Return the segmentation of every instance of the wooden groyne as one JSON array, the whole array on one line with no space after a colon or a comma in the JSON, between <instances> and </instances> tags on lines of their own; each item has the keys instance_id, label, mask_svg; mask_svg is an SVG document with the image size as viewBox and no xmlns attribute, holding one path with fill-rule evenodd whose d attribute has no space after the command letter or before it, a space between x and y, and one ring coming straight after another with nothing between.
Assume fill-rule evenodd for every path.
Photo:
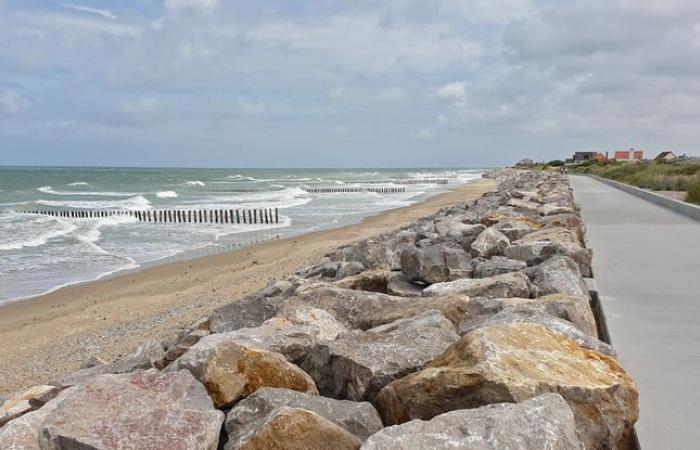
<instances>
[{"instance_id":1,"label":"wooden groyne","mask_svg":"<svg viewBox=\"0 0 700 450\"><path fill-rule=\"evenodd\" d=\"M73 219L81 219L104 218L116 216L124 216L133 217L142 222L163 223L206 223L229 224L257 224L262 225L279 223L279 208L266 208L264 209L232 209L174 210L157 209L151 210L67 210L39 210L23 211L26 213Z\"/></svg>"},{"instance_id":2,"label":"wooden groyne","mask_svg":"<svg viewBox=\"0 0 700 450\"><path fill-rule=\"evenodd\" d=\"M353 183L362 184L386 184L390 183L402 185L434 184L437 185L445 185L449 184L449 179L445 178L439 179L394 179L376 180L356 181Z\"/></svg>"},{"instance_id":3,"label":"wooden groyne","mask_svg":"<svg viewBox=\"0 0 700 450\"><path fill-rule=\"evenodd\" d=\"M331 188L302 188L305 192L313 194L340 193L364 193L368 192L373 193L389 194L394 193L402 193L406 191L406 187L384 187L380 188L364 187L335 187Z\"/></svg>"}]
</instances>

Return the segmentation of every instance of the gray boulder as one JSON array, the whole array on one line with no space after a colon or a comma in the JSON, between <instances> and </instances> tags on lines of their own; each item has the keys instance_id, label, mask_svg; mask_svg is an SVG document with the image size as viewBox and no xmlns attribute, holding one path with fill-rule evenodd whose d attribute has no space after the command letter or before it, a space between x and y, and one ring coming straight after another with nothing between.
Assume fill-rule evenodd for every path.
<instances>
[{"instance_id":1,"label":"gray boulder","mask_svg":"<svg viewBox=\"0 0 700 450\"><path fill-rule=\"evenodd\" d=\"M433 284L422 291L423 296L441 296L454 294L467 295L471 297L485 297L494 298L517 297L529 297L532 289L532 287L528 277L518 272L513 272L480 279L462 279L454 281Z\"/></svg>"},{"instance_id":2,"label":"gray boulder","mask_svg":"<svg viewBox=\"0 0 700 450\"><path fill-rule=\"evenodd\" d=\"M509 307L488 318L481 316L481 318L466 318L460 327L460 334L467 334L472 331L479 328L495 325L505 325L515 323L535 323L543 326L551 331L566 337L580 346L604 354L611 356L616 356L611 346L588 334L582 331L572 323L568 321L552 315L537 308L526 305L518 305Z\"/></svg>"},{"instance_id":3,"label":"gray boulder","mask_svg":"<svg viewBox=\"0 0 700 450\"><path fill-rule=\"evenodd\" d=\"M255 294L230 303L214 310L210 318L210 328L212 333L219 333L236 330L242 328L259 326L265 321L275 316L279 310L280 306L284 300L284 296Z\"/></svg>"},{"instance_id":4,"label":"gray boulder","mask_svg":"<svg viewBox=\"0 0 700 450\"><path fill-rule=\"evenodd\" d=\"M532 299L524 298L472 298L461 310L462 319L459 325L459 332L461 336L472 329L474 323L480 323L488 320L502 311L511 308L527 307L567 321L587 335L595 338L598 336L596 322L587 298L561 294L555 294Z\"/></svg>"},{"instance_id":5,"label":"gray boulder","mask_svg":"<svg viewBox=\"0 0 700 450\"><path fill-rule=\"evenodd\" d=\"M251 434L251 430L258 428L260 424L272 411L284 407L298 408L313 412L348 431L362 441L382 429L383 425L378 413L370 403L339 400L303 393L287 389L269 388L263 388L236 404L226 416L225 427L229 439L226 449L237 448L246 435Z\"/></svg>"},{"instance_id":6,"label":"gray boulder","mask_svg":"<svg viewBox=\"0 0 700 450\"><path fill-rule=\"evenodd\" d=\"M497 255L501 255L508 245L510 245L509 239L503 234L492 227L489 227L482 232L471 245L471 252L473 256L478 257L489 258Z\"/></svg>"},{"instance_id":7,"label":"gray boulder","mask_svg":"<svg viewBox=\"0 0 700 450\"><path fill-rule=\"evenodd\" d=\"M579 270L579 266L572 260L565 256L556 256L534 267L526 269L523 273L529 276L532 282L537 288L538 295L559 294L567 294L581 297L588 298L588 289L583 279Z\"/></svg>"},{"instance_id":8,"label":"gray boulder","mask_svg":"<svg viewBox=\"0 0 700 450\"><path fill-rule=\"evenodd\" d=\"M49 385L39 385L9 396L0 406L0 427L13 420L23 415L39 408L58 395L63 388Z\"/></svg>"},{"instance_id":9,"label":"gray boulder","mask_svg":"<svg viewBox=\"0 0 700 450\"><path fill-rule=\"evenodd\" d=\"M448 412L437 416L428 421L413 420L400 425L385 428L364 443L360 450L411 450L415 449L430 450L466 449L473 450L583 450L584 446L578 438L573 413L563 398L557 394L547 394L517 403L504 403L489 405L474 409L465 409Z\"/></svg>"},{"instance_id":10,"label":"gray boulder","mask_svg":"<svg viewBox=\"0 0 700 450\"><path fill-rule=\"evenodd\" d=\"M162 363L165 358L165 350L162 344L156 341L151 341L138 347L133 351L117 361L107 364L95 366L81 370L60 379L53 383L63 386L71 386L79 383L93 376L103 374L119 374L132 372L139 369L149 369L162 367Z\"/></svg>"},{"instance_id":11,"label":"gray boulder","mask_svg":"<svg viewBox=\"0 0 700 450\"><path fill-rule=\"evenodd\" d=\"M527 264L523 261L515 260L500 256L495 256L489 259L476 259L473 261L474 265L474 270L473 274L474 278L486 278L506 273L515 272L527 268Z\"/></svg>"},{"instance_id":12,"label":"gray boulder","mask_svg":"<svg viewBox=\"0 0 700 450\"><path fill-rule=\"evenodd\" d=\"M591 270L592 252L575 244L558 242L542 241L535 241L512 245L505 249L504 256L510 258L525 261L530 266L536 265L554 256L568 256L574 260L578 265L583 276L591 277Z\"/></svg>"},{"instance_id":13,"label":"gray boulder","mask_svg":"<svg viewBox=\"0 0 700 450\"><path fill-rule=\"evenodd\" d=\"M461 247L453 247L442 244L436 244L421 248L410 246L405 249L401 256L401 270L408 281L417 281L432 284L471 275L471 259Z\"/></svg>"},{"instance_id":14,"label":"gray boulder","mask_svg":"<svg viewBox=\"0 0 700 450\"><path fill-rule=\"evenodd\" d=\"M401 273L393 273L389 278L387 282L386 293L389 295L404 297L413 297L420 296L422 291L425 286L412 283Z\"/></svg>"},{"instance_id":15,"label":"gray boulder","mask_svg":"<svg viewBox=\"0 0 700 450\"><path fill-rule=\"evenodd\" d=\"M521 238L535 230L527 223L523 221L517 220L506 220L496 223L493 228L505 235L511 242Z\"/></svg>"},{"instance_id":16,"label":"gray boulder","mask_svg":"<svg viewBox=\"0 0 700 450\"><path fill-rule=\"evenodd\" d=\"M471 220L468 218L464 219L464 216L460 216L456 217L450 217L435 224L435 228L439 236L445 240L458 243L467 251L470 247L470 246L481 232L485 229L484 225L476 223L465 223L461 220Z\"/></svg>"},{"instance_id":17,"label":"gray boulder","mask_svg":"<svg viewBox=\"0 0 700 450\"><path fill-rule=\"evenodd\" d=\"M220 430L225 415L215 409L203 385L194 379L189 372L165 373L152 370L116 375L111 374L96 376L77 386L46 417L41 428L40 448L56 450L91 449L133 449L177 448L212 450L217 448Z\"/></svg>"},{"instance_id":18,"label":"gray boulder","mask_svg":"<svg viewBox=\"0 0 700 450\"><path fill-rule=\"evenodd\" d=\"M440 354L452 343L459 339L453 324L439 312L432 310L413 318L400 320L365 331L352 331L341 336L331 343L316 346L302 366L316 382L321 394L334 398L355 400L372 400L378 391L388 383L407 374L417 370Z\"/></svg>"},{"instance_id":19,"label":"gray boulder","mask_svg":"<svg viewBox=\"0 0 700 450\"><path fill-rule=\"evenodd\" d=\"M351 290L325 286L311 286L307 289L301 290L298 295L288 300L287 306L291 308L300 305L304 305L328 311L339 321L351 329L360 329L365 330L395 321L400 319L409 318L432 309L439 310L454 323L458 323L462 308L469 299L465 297L438 297L429 299L420 297L400 297L377 293Z\"/></svg>"}]
</instances>

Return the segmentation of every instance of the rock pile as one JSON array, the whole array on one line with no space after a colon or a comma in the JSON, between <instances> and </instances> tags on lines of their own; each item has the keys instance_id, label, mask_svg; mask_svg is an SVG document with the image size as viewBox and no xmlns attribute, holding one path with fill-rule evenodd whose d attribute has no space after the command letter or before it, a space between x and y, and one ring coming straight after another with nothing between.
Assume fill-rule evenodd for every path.
<instances>
[{"instance_id":1,"label":"rock pile","mask_svg":"<svg viewBox=\"0 0 700 450\"><path fill-rule=\"evenodd\" d=\"M613 348L599 340L584 278L591 275L591 253L584 245L585 226L575 212L572 194L565 177L544 172L509 170L487 173L499 181L499 189L472 202L453 206L396 231L336 249L319 262L248 297L226 304L174 342L145 344L117 362L90 361L83 369L48 386L38 386L5 399L0 408L0 449L329 449L588 449L627 449L638 413L636 384L615 360Z\"/></svg>"}]
</instances>

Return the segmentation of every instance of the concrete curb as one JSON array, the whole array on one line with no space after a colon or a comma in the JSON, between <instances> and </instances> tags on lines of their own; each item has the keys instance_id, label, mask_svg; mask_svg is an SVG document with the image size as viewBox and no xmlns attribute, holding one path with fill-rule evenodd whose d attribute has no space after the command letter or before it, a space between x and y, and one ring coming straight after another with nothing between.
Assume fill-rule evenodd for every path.
<instances>
[{"instance_id":1,"label":"concrete curb","mask_svg":"<svg viewBox=\"0 0 700 450\"><path fill-rule=\"evenodd\" d=\"M635 187L630 185L607 179L595 175L587 174L582 174L590 177L635 196L639 197L653 203L695 220L700 221L700 207L692 204L683 202Z\"/></svg>"}]
</instances>

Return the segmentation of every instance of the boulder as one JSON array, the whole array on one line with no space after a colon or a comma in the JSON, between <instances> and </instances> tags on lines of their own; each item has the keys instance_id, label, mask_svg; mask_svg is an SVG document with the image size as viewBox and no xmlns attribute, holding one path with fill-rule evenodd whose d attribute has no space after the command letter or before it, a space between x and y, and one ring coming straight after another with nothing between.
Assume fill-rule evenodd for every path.
<instances>
[{"instance_id":1,"label":"boulder","mask_svg":"<svg viewBox=\"0 0 700 450\"><path fill-rule=\"evenodd\" d=\"M573 230L561 227L546 227L528 234L513 242L513 244L519 244L531 242L545 241L552 242L558 242L578 245L582 247L584 244L576 230Z\"/></svg>"},{"instance_id":2,"label":"boulder","mask_svg":"<svg viewBox=\"0 0 700 450\"><path fill-rule=\"evenodd\" d=\"M513 272L480 279L463 279L447 282L433 284L422 291L423 296L441 296L455 294L467 295L471 297L488 297L492 298L515 297L530 297L531 285L528 277L518 272Z\"/></svg>"},{"instance_id":3,"label":"boulder","mask_svg":"<svg viewBox=\"0 0 700 450\"><path fill-rule=\"evenodd\" d=\"M288 362L281 354L245 346L229 341L217 341L214 334L201 340L182 356L170 365L166 370L173 372L184 369L188 370L205 385L217 408L224 408L249 395L262 387L274 387L287 388L313 394L318 393L315 383L309 376L297 366Z\"/></svg>"},{"instance_id":4,"label":"boulder","mask_svg":"<svg viewBox=\"0 0 700 450\"><path fill-rule=\"evenodd\" d=\"M461 318L461 311L468 298L455 296L430 299L418 297L400 297L383 294L320 286L314 286L307 290L303 290L295 297L289 300L288 307L294 307L298 305L304 305L328 311L338 320L349 328L365 330L401 319L412 317L428 310L435 309L440 311L454 323L458 323Z\"/></svg>"},{"instance_id":5,"label":"boulder","mask_svg":"<svg viewBox=\"0 0 700 450\"><path fill-rule=\"evenodd\" d=\"M375 408L369 402L356 402L344 400L339 400L308 394L286 389L268 388L263 388L236 404L226 416L225 428L228 434L229 444L226 448L233 448L253 429L258 428L261 422L274 411L283 407L298 408L310 411L346 430L362 441L383 428L383 424Z\"/></svg>"},{"instance_id":6,"label":"boulder","mask_svg":"<svg viewBox=\"0 0 700 450\"><path fill-rule=\"evenodd\" d=\"M529 268L523 271L524 274L528 275L532 283L536 286L538 295L559 294L567 294L581 297L588 298L588 288L580 273L578 265L572 260L565 256L557 256L551 258L540 264L534 267Z\"/></svg>"},{"instance_id":7,"label":"boulder","mask_svg":"<svg viewBox=\"0 0 700 450\"><path fill-rule=\"evenodd\" d=\"M386 290L386 294L394 296L407 297L413 297L420 296L425 285L421 285L412 283L401 273L392 273L388 280Z\"/></svg>"},{"instance_id":8,"label":"boulder","mask_svg":"<svg viewBox=\"0 0 700 450\"><path fill-rule=\"evenodd\" d=\"M534 230L527 222L519 220L506 220L496 223L493 227L494 229L500 232L506 236L511 242L521 238L529 233L530 233Z\"/></svg>"},{"instance_id":9,"label":"boulder","mask_svg":"<svg viewBox=\"0 0 700 450\"><path fill-rule=\"evenodd\" d=\"M362 445L361 450L411 450L415 449L428 450L466 449L483 450L541 450L583 450L584 447L577 435L575 423L571 409L559 394L546 394L516 404L503 403L484 406L474 409L467 409L448 412L437 416L429 421L413 420L400 425L387 427L373 436Z\"/></svg>"},{"instance_id":10,"label":"boulder","mask_svg":"<svg viewBox=\"0 0 700 450\"><path fill-rule=\"evenodd\" d=\"M14 394L4 401L0 406L0 427L13 420L23 415L39 408L52 399L63 389L60 387L45 385L38 385L30 388L24 391Z\"/></svg>"},{"instance_id":11,"label":"boulder","mask_svg":"<svg viewBox=\"0 0 700 450\"><path fill-rule=\"evenodd\" d=\"M487 258L502 254L505 249L510 243L507 237L493 227L489 227L482 232L471 245L471 252L473 256Z\"/></svg>"},{"instance_id":12,"label":"boulder","mask_svg":"<svg viewBox=\"0 0 700 450\"><path fill-rule=\"evenodd\" d=\"M460 310L463 319L459 325L459 332L461 336L473 328L472 324L485 321L502 311L509 308L526 307L535 309L570 322L580 330L589 336L597 337L597 326L588 299L564 294L554 294L533 299L523 298L472 298Z\"/></svg>"},{"instance_id":13,"label":"boulder","mask_svg":"<svg viewBox=\"0 0 700 450\"><path fill-rule=\"evenodd\" d=\"M40 448L57 450L90 449L172 449L179 448L213 450L217 448L220 430L225 415L215 409L203 386L187 372L167 373L150 370L124 374L110 374L96 376L78 385L46 416L41 428Z\"/></svg>"},{"instance_id":14,"label":"boulder","mask_svg":"<svg viewBox=\"0 0 700 450\"><path fill-rule=\"evenodd\" d=\"M515 260L500 256L494 256L489 259L475 259L473 262L474 266L474 270L473 274L474 278L486 278L506 273L515 272L527 268L527 264L523 261Z\"/></svg>"},{"instance_id":15,"label":"boulder","mask_svg":"<svg viewBox=\"0 0 700 450\"><path fill-rule=\"evenodd\" d=\"M361 400L371 400L384 385L407 374L420 369L424 364L433 359L459 338L452 323L437 311L432 310L413 318L400 320L365 331L356 330L347 333L330 343L316 346L302 366L315 380L322 395L340 399Z\"/></svg>"},{"instance_id":16,"label":"boulder","mask_svg":"<svg viewBox=\"0 0 700 450\"><path fill-rule=\"evenodd\" d=\"M592 253L590 249L586 249L577 245L568 243L544 241L534 241L511 245L505 249L504 256L510 258L525 261L530 266L536 265L554 256L568 256L574 260L578 265L583 276L590 277L592 273L591 269Z\"/></svg>"},{"instance_id":17,"label":"boulder","mask_svg":"<svg viewBox=\"0 0 700 450\"><path fill-rule=\"evenodd\" d=\"M176 344L166 352L162 360L153 365L154 367L161 370L181 356L204 337L210 334L209 330L199 329L195 329L187 334Z\"/></svg>"},{"instance_id":18,"label":"boulder","mask_svg":"<svg viewBox=\"0 0 700 450\"><path fill-rule=\"evenodd\" d=\"M506 204L512 211L523 214L532 216L536 216L540 214L540 205L534 202L529 201L525 200L517 199L511 198L513 199L508 200Z\"/></svg>"},{"instance_id":19,"label":"boulder","mask_svg":"<svg viewBox=\"0 0 700 450\"><path fill-rule=\"evenodd\" d=\"M466 335L422 370L395 381L383 388L376 400L385 424L401 423L414 419L428 419L451 410L473 408L488 404L504 402L520 402L547 392L555 392L563 396L573 411L579 436L588 449L622 449L631 435L632 428L638 417L638 395L635 383L615 360L608 356L583 348L566 338L540 325L521 323L480 328Z\"/></svg>"},{"instance_id":20,"label":"boulder","mask_svg":"<svg viewBox=\"0 0 700 450\"><path fill-rule=\"evenodd\" d=\"M343 428L313 412L300 408L282 407L273 410L255 422L245 425L244 434L226 444L225 450L306 450L356 450L360 448L362 441Z\"/></svg>"},{"instance_id":21,"label":"boulder","mask_svg":"<svg viewBox=\"0 0 700 450\"><path fill-rule=\"evenodd\" d=\"M563 206L548 204L539 207L539 211L540 215L544 216L548 216L566 214L572 214L575 210L571 207Z\"/></svg>"},{"instance_id":22,"label":"boulder","mask_svg":"<svg viewBox=\"0 0 700 450\"><path fill-rule=\"evenodd\" d=\"M516 305L507 308L490 317L481 316L481 320L475 318L472 320L465 320L460 327L460 334L467 334L481 327L487 327L495 325L505 325L515 323L533 323L541 325L551 331L559 334L569 339L582 347L607 355L615 357L615 354L611 346L601 341L595 337L582 331L572 323L568 321L550 314L532 306L524 305Z\"/></svg>"},{"instance_id":23,"label":"boulder","mask_svg":"<svg viewBox=\"0 0 700 450\"><path fill-rule=\"evenodd\" d=\"M412 246L406 247L401 256L401 270L408 281L416 281L431 284L472 275L471 259L461 247L454 247L443 244L435 244L424 248L419 248Z\"/></svg>"},{"instance_id":24,"label":"boulder","mask_svg":"<svg viewBox=\"0 0 700 450\"><path fill-rule=\"evenodd\" d=\"M39 435L45 419L66 396L70 395L75 388L67 388L59 393L56 397L49 401L40 408L36 410L23 415L13 420L0 429L0 449L7 450L41 450L39 443Z\"/></svg>"},{"instance_id":25,"label":"boulder","mask_svg":"<svg viewBox=\"0 0 700 450\"><path fill-rule=\"evenodd\" d=\"M220 344L229 342L252 348L278 353L282 355L291 362L297 364L304 360L309 350L316 344L329 342L333 340L339 335L347 331L346 327L341 324L329 313L323 310L310 307L302 304L287 306L279 312L278 316L268 320L258 327L244 328L229 332L213 334L203 337L189 348L196 352L211 352Z\"/></svg>"},{"instance_id":26,"label":"boulder","mask_svg":"<svg viewBox=\"0 0 700 450\"><path fill-rule=\"evenodd\" d=\"M281 295L273 295L255 294L230 303L214 310L210 317L210 328L212 333L220 333L236 330L242 328L259 326L265 321L275 316L284 300L285 296Z\"/></svg>"},{"instance_id":27,"label":"boulder","mask_svg":"<svg viewBox=\"0 0 700 450\"><path fill-rule=\"evenodd\" d=\"M484 225L477 223L463 223L464 217L457 217L451 217L436 223L435 227L437 234L445 240L460 244L465 250L469 249L471 245L480 233L485 229Z\"/></svg>"},{"instance_id":28,"label":"boulder","mask_svg":"<svg viewBox=\"0 0 700 450\"><path fill-rule=\"evenodd\" d=\"M334 283L333 284L339 288L385 293L387 289L388 280L392 272L381 269L375 269L373 270L365 271L356 275L347 276L341 280Z\"/></svg>"},{"instance_id":29,"label":"boulder","mask_svg":"<svg viewBox=\"0 0 700 450\"><path fill-rule=\"evenodd\" d=\"M54 383L63 386L71 386L79 383L93 376L103 374L115 374L128 373L140 369L161 368L165 358L165 350L160 342L155 341L151 341L138 347L130 353L118 360L109 364L99 365L80 370L58 380Z\"/></svg>"}]
</instances>

